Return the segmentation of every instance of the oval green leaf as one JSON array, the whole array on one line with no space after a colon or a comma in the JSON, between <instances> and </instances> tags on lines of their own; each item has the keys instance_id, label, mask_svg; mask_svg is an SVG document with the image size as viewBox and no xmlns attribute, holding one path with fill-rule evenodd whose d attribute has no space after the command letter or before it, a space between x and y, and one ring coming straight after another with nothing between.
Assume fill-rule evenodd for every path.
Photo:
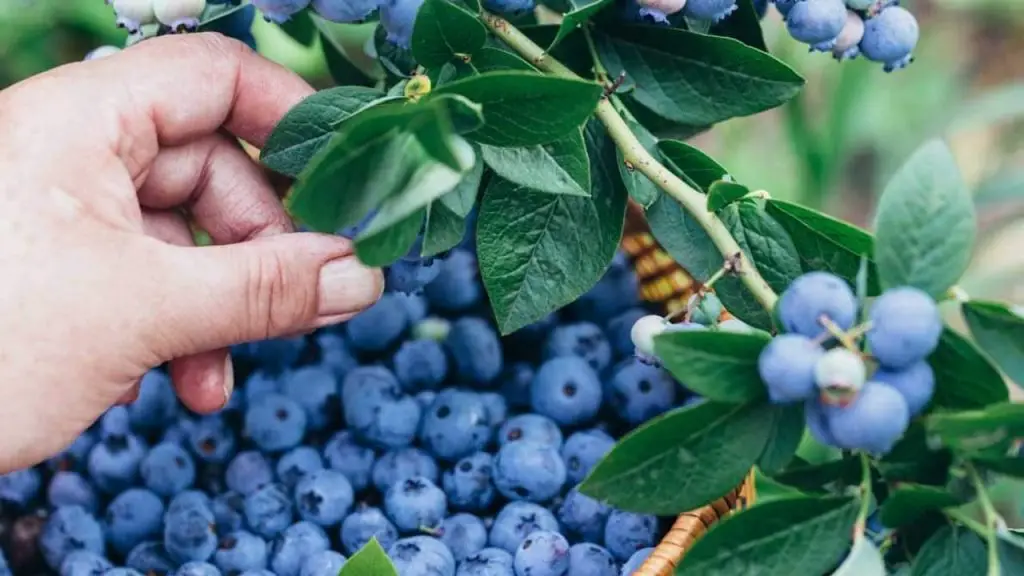
<instances>
[{"instance_id":1,"label":"oval green leaf","mask_svg":"<svg viewBox=\"0 0 1024 576\"><path fill-rule=\"evenodd\" d=\"M590 196L590 165L581 129L571 130L565 137L546 144L512 148L481 145L483 160L497 175L514 184L541 192L582 196Z\"/></svg>"},{"instance_id":2,"label":"oval green leaf","mask_svg":"<svg viewBox=\"0 0 1024 576\"><path fill-rule=\"evenodd\" d=\"M942 528L929 538L921 548L913 563L911 572L911 576L960 576L985 574L988 564L985 544L975 533L964 527L953 525Z\"/></svg>"},{"instance_id":3,"label":"oval green leaf","mask_svg":"<svg viewBox=\"0 0 1024 576\"><path fill-rule=\"evenodd\" d=\"M885 526L896 528L911 524L924 514L930 511L935 511L962 504L959 498L943 489L938 487L903 483L897 486L895 490L891 492L880 508L880 519Z\"/></svg>"},{"instance_id":4,"label":"oval green leaf","mask_svg":"<svg viewBox=\"0 0 1024 576\"><path fill-rule=\"evenodd\" d=\"M348 559L337 576L398 576L395 567L375 536L370 541Z\"/></svg>"},{"instance_id":5,"label":"oval green leaf","mask_svg":"<svg viewBox=\"0 0 1024 576\"><path fill-rule=\"evenodd\" d=\"M771 340L769 336L755 333L738 333L700 330L702 331L668 332L655 338L655 353L669 372L688 389L704 397L717 402L741 403L764 398L766 393L758 371L758 358L760 353Z\"/></svg>"},{"instance_id":6,"label":"oval green leaf","mask_svg":"<svg viewBox=\"0 0 1024 576\"><path fill-rule=\"evenodd\" d=\"M977 408L1006 401L1008 397L1008 390L1002 376L981 353L972 342L947 327L943 332L938 346L928 359L935 373L936 385L931 405L945 408L958 409Z\"/></svg>"},{"instance_id":7,"label":"oval green leaf","mask_svg":"<svg viewBox=\"0 0 1024 576\"><path fill-rule=\"evenodd\" d=\"M427 68L437 68L456 57L464 58L470 56L483 47L487 37L486 30L482 23L470 12L448 0L425 0L416 15L411 44L411 50L418 63Z\"/></svg>"},{"instance_id":8,"label":"oval green leaf","mask_svg":"<svg viewBox=\"0 0 1024 576\"><path fill-rule=\"evenodd\" d=\"M981 347L1009 377L1019 384L1024 385L1024 317L1017 314L1003 303L972 301L962 305L962 313L970 329L972 335Z\"/></svg>"}]
</instances>

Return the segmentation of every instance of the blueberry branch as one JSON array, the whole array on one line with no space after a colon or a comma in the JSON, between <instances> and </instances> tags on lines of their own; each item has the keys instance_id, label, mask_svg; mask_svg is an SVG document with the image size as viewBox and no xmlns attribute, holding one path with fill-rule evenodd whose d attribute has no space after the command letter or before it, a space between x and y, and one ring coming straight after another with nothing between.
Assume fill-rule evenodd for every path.
<instances>
[{"instance_id":1,"label":"blueberry branch","mask_svg":"<svg viewBox=\"0 0 1024 576\"><path fill-rule=\"evenodd\" d=\"M868 455L862 451L859 456L862 472L862 477L859 489L861 499L859 512L854 527L853 538L855 542L859 539L863 537L866 527L867 518L869 514L872 494L871 483L871 464Z\"/></svg>"},{"instance_id":2,"label":"blueberry branch","mask_svg":"<svg viewBox=\"0 0 1024 576\"><path fill-rule=\"evenodd\" d=\"M999 521L999 516L989 497L984 483L976 468L968 460L965 464L965 469L977 493L984 514L985 524L985 530L983 534L986 538L988 550L988 576L997 576L1001 574L998 555L998 543L996 531L996 527Z\"/></svg>"},{"instance_id":3,"label":"blueberry branch","mask_svg":"<svg viewBox=\"0 0 1024 576\"><path fill-rule=\"evenodd\" d=\"M612 102L614 98L605 96L599 102L595 114L605 127L609 135L622 153L624 161L642 173L666 193L680 203L708 234L719 251L723 256L740 255L739 276L742 282L764 309L770 312L774 309L778 296L767 283L743 253L741 248L726 226L717 216L706 209L706 197L688 185L650 154L639 141ZM505 19L483 10L480 19L498 37L539 69L557 76L576 79L580 77L549 54ZM591 40L589 44L597 76L603 70ZM590 32L585 26L581 31L589 38ZM607 88L607 72L603 72Z\"/></svg>"}]
</instances>

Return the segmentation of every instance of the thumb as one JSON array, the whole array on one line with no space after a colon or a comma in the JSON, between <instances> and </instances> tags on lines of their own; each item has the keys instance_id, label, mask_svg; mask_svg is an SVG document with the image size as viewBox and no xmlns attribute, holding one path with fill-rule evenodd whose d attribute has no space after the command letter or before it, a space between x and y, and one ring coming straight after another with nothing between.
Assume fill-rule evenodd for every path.
<instances>
[{"instance_id":1,"label":"thumb","mask_svg":"<svg viewBox=\"0 0 1024 576\"><path fill-rule=\"evenodd\" d=\"M169 358L221 348L244 342L295 334L342 321L373 304L382 293L384 284L380 270L364 267L352 252L351 242L341 237L304 233L294 233L261 238L237 244L198 248L165 245L160 263L163 289L158 323L155 352Z\"/></svg>"}]
</instances>

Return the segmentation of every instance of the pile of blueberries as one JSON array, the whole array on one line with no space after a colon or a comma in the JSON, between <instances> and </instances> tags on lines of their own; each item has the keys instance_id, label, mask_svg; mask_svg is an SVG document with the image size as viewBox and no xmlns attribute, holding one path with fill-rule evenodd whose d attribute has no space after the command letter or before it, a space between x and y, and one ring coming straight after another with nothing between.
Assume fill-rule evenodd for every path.
<instances>
[{"instance_id":1,"label":"pile of blueberries","mask_svg":"<svg viewBox=\"0 0 1024 576\"><path fill-rule=\"evenodd\" d=\"M842 449L861 450L876 454L886 454L906 431L911 418L924 410L933 397L936 376L926 359L937 347L944 327L936 303L927 293L909 286L888 289L873 301L866 319L858 325L859 302L844 280L828 273L814 272L799 277L781 296L778 308L779 320L786 333L773 339L759 356L759 371L772 401L779 403L804 402L806 423L810 431L819 442ZM835 341L841 332L848 347L838 344L829 351L822 346L825 341ZM858 341L861 333L869 352L863 352ZM875 368L869 379L866 358Z\"/></svg>"},{"instance_id":2,"label":"pile of blueberries","mask_svg":"<svg viewBox=\"0 0 1024 576\"><path fill-rule=\"evenodd\" d=\"M662 369L636 359L631 331L637 320L653 313L637 300L637 280L626 258L619 255L592 291L556 313L503 339L496 331L479 276L470 234L462 244L431 262L413 261L401 275L390 269L387 289L378 303L345 324L302 337L258 342L234 348L237 387L223 411L200 417L180 405L162 368L145 375L137 401L113 408L61 454L36 467L0 476L0 538L8 563L0 574L242 576L336 576L347 557L376 537L403 576L616 576L632 574L662 537L671 520L614 509L579 492L578 486L624 432L668 410L697 400Z\"/></svg>"}]
</instances>

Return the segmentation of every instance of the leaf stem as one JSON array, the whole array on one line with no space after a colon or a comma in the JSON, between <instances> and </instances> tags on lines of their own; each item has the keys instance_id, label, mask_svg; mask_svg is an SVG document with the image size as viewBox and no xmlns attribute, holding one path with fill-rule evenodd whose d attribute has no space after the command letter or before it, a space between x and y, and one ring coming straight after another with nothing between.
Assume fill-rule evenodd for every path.
<instances>
[{"instance_id":1,"label":"leaf stem","mask_svg":"<svg viewBox=\"0 0 1024 576\"><path fill-rule=\"evenodd\" d=\"M872 492L871 487L871 464L868 455L862 451L859 455L862 472L862 476L860 486L860 492L861 500L859 512L854 527L853 541L856 542L863 537L866 529L866 523L870 508Z\"/></svg>"},{"instance_id":2,"label":"leaf stem","mask_svg":"<svg viewBox=\"0 0 1024 576\"><path fill-rule=\"evenodd\" d=\"M975 489L985 517L984 535L986 539L988 548L988 576L1001 576L998 553L998 541L996 531L999 516L992 503L980 474L971 462L967 461L964 465L965 470Z\"/></svg>"},{"instance_id":3,"label":"leaf stem","mask_svg":"<svg viewBox=\"0 0 1024 576\"><path fill-rule=\"evenodd\" d=\"M743 251L724 223L714 214L706 210L706 199L704 195L691 187L662 164L643 147L621 115L617 112L608 96L599 101L595 115L604 125L609 135L621 152L624 161L646 176L667 194L679 202L707 233L723 256L740 255L739 276L742 282L764 309L772 312L778 297ZM499 38L538 68L554 75L571 78L580 78L575 73L549 54L509 22L499 16L483 10L480 19ZM585 27L582 32L589 37L589 32ZM600 61L595 58L595 70Z\"/></svg>"}]
</instances>

